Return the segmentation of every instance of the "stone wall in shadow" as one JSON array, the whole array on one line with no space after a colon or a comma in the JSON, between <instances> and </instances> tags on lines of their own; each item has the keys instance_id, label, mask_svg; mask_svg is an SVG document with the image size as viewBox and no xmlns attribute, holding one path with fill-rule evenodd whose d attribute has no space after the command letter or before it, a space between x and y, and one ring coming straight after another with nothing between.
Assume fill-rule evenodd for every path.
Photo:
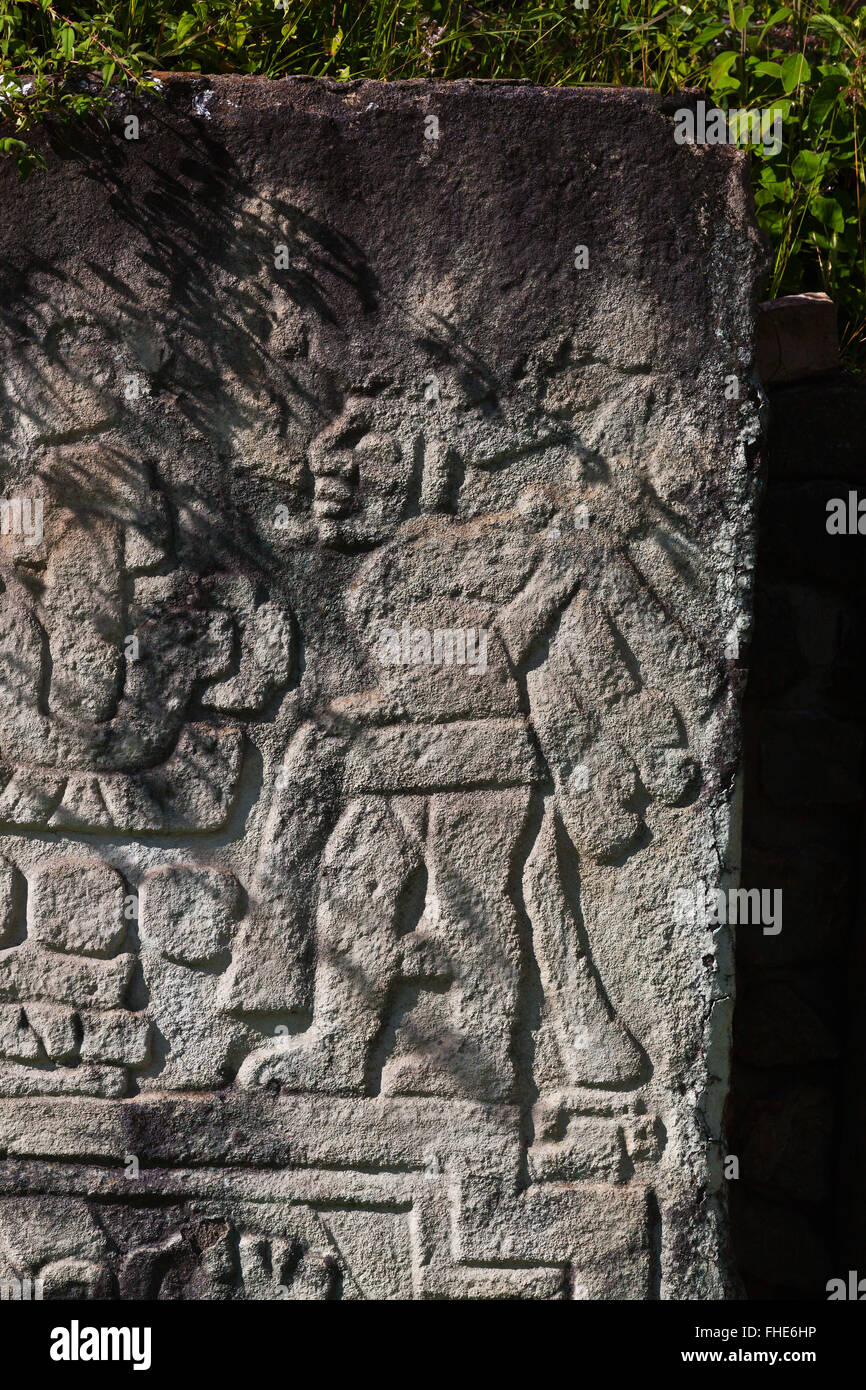
<instances>
[{"instance_id":1,"label":"stone wall in shadow","mask_svg":"<svg viewBox=\"0 0 866 1390\"><path fill-rule=\"evenodd\" d=\"M729 1151L740 1159L740 1178L729 1186L738 1267L749 1299L827 1299L827 1280L866 1271L866 1107L862 1080L866 1061L864 815L864 734L866 730L866 534L827 534L828 501L866 495L866 385L838 374L770 388L767 486L761 519L754 633L745 709L745 781L743 843L743 886L783 890L783 929L778 935L764 935L759 926L738 929L734 1061L728 1125Z\"/></svg>"}]
</instances>

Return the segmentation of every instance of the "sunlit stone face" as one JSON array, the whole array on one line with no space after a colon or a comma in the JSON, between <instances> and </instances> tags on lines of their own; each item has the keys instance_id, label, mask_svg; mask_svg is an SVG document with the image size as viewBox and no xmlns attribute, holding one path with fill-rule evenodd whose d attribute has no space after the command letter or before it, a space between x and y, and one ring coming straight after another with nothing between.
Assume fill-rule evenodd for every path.
<instances>
[{"instance_id":1,"label":"sunlit stone face","mask_svg":"<svg viewBox=\"0 0 866 1390\"><path fill-rule=\"evenodd\" d=\"M524 87L165 79L165 105L140 108L140 138L50 161L41 186L5 184L0 242L0 982L0 1276L44 1278L46 1296L254 1298L719 1298L727 1292L718 1171L730 973L728 932L674 921L674 891L727 873L738 713L724 645L749 589L753 487L743 442L754 421L747 380L734 403L718 387L747 360L756 250L737 156L676 146L660 97Z\"/></svg>"},{"instance_id":2,"label":"sunlit stone face","mask_svg":"<svg viewBox=\"0 0 866 1390\"><path fill-rule=\"evenodd\" d=\"M321 543L349 550L366 548L381 542L393 534L406 512L413 466L411 452L381 426L377 429L374 408L370 403L350 400L337 420L312 441L308 460L314 480L313 514Z\"/></svg>"}]
</instances>

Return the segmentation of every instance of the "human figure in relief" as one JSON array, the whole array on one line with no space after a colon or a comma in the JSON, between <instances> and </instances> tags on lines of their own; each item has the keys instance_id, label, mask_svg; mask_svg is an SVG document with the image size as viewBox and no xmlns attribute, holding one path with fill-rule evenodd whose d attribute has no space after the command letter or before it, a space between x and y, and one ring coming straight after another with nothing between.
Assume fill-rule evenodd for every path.
<instances>
[{"instance_id":1,"label":"human figure in relief","mask_svg":"<svg viewBox=\"0 0 866 1390\"><path fill-rule=\"evenodd\" d=\"M410 1093L508 1101L515 1089L515 1033L523 985L535 959L555 1023L562 1085L629 1087L645 1079L648 1059L615 1014L576 929L559 861L570 846L604 859L627 852L642 831L631 805L634 765L617 766L597 715L583 704L574 644L594 645L607 682L628 681L612 634L588 591L599 556L582 530L550 536L530 517L510 512L462 517L457 496L460 474L472 465L439 440L425 441L419 508L408 515L417 448L377 425L373 402L357 398L311 445L319 542L359 557L345 596L345 620L365 668L360 690L335 693L328 710L298 731L286 760L301 784L315 765L340 785L339 807L321 861L315 932L315 984L310 1028L251 1053L239 1070L240 1083L349 1094ZM652 794L674 801L685 794L694 773L664 700L638 691L630 733L638 733L640 778ZM599 752L598 779L586 781L584 755ZM468 661L453 660L455 633L462 633ZM495 468L519 466L517 451L496 458ZM304 842L304 812L295 816L297 843ZM451 660L445 660L444 632L452 633Z\"/></svg>"}]
</instances>

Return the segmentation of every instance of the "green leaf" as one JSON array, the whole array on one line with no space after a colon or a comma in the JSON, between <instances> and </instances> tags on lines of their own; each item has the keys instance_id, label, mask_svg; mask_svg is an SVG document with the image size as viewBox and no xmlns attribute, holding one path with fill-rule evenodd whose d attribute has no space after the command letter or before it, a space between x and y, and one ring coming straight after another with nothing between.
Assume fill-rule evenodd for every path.
<instances>
[{"instance_id":1,"label":"green leaf","mask_svg":"<svg viewBox=\"0 0 866 1390\"><path fill-rule=\"evenodd\" d=\"M174 38L176 43L180 44L186 36L194 29L197 22L195 15L188 12L184 12L178 21L175 31Z\"/></svg>"},{"instance_id":2,"label":"green leaf","mask_svg":"<svg viewBox=\"0 0 866 1390\"><path fill-rule=\"evenodd\" d=\"M772 61L764 61L756 64L753 70L756 75L767 76L778 78L782 77L782 65Z\"/></svg>"},{"instance_id":3,"label":"green leaf","mask_svg":"<svg viewBox=\"0 0 866 1390\"><path fill-rule=\"evenodd\" d=\"M838 244L838 239L835 233L826 236L816 231L812 231L809 235L809 240L814 244L827 251L834 251Z\"/></svg>"},{"instance_id":4,"label":"green leaf","mask_svg":"<svg viewBox=\"0 0 866 1390\"><path fill-rule=\"evenodd\" d=\"M750 18L754 11L754 6L740 6L735 11L733 7L729 2L729 13L733 27L739 32L743 32L746 28Z\"/></svg>"},{"instance_id":5,"label":"green leaf","mask_svg":"<svg viewBox=\"0 0 866 1390\"><path fill-rule=\"evenodd\" d=\"M787 204L793 200L793 190L789 180L772 179L772 166L766 164L765 171L771 177L765 181L764 186L760 191L768 195L775 200Z\"/></svg>"},{"instance_id":6,"label":"green leaf","mask_svg":"<svg viewBox=\"0 0 866 1390\"><path fill-rule=\"evenodd\" d=\"M695 49L699 50L703 48L710 42L724 32L725 28L724 24L709 24L698 33L694 40Z\"/></svg>"},{"instance_id":7,"label":"green leaf","mask_svg":"<svg viewBox=\"0 0 866 1390\"><path fill-rule=\"evenodd\" d=\"M801 150L797 155L792 165L792 175L801 182L813 182L822 175L827 162L827 156L818 154L809 150Z\"/></svg>"},{"instance_id":8,"label":"green leaf","mask_svg":"<svg viewBox=\"0 0 866 1390\"><path fill-rule=\"evenodd\" d=\"M798 53L789 56L782 66L782 83L785 93L789 94L804 82L808 82L811 76L811 70L804 56Z\"/></svg>"},{"instance_id":9,"label":"green leaf","mask_svg":"<svg viewBox=\"0 0 866 1390\"><path fill-rule=\"evenodd\" d=\"M780 235L786 224L789 214L784 210L775 205L771 205L760 209L759 223L762 228L771 235Z\"/></svg>"},{"instance_id":10,"label":"green leaf","mask_svg":"<svg viewBox=\"0 0 866 1390\"><path fill-rule=\"evenodd\" d=\"M858 53L858 43L851 29L850 20L848 26L833 16L827 14L813 16L809 27L818 31L827 30L839 37L852 52Z\"/></svg>"},{"instance_id":11,"label":"green leaf","mask_svg":"<svg viewBox=\"0 0 866 1390\"><path fill-rule=\"evenodd\" d=\"M816 195L811 201L810 208L814 215L824 226L829 227L835 232L844 232L845 218L841 207L835 199Z\"/></svg>"},{"instance_id":12,"label":"green leaf","mask_svg":"<svg viewBox=\"0 0 866 1390\"><path fill-rule=\"evenodd\" d=\"M852 79L851 71L848 65L843 63L820 64L818 70L822 77L838 77L842 79L844 83L850 83Z\"/></svg>"},{"instance_id":13,"label":"green leaf","mask_svg":"<svg viewBox=\"0 0 866 1390\"><path fill-rule=\"evenodd\" d=\"M770 28L787 21L792 18L792 10L788 7L784 7L773 12L767 19L760 33L760 41L763 41L764 37Z\"/></svg>"},{"instance_id":14,"label":"green leaf","mask_svg":"<svg viewBox=\"0 0 866 1390\"><path fill-rule=\"evenodd\" d=\"M66 62L71 62L74 56L75 46L75 35L74 31L70 26L66 25L61 32L59 42L61 52Z\"/></svg>"},{"instance_id":15,"label":"green leaf","mask_svg":"<svg viewBox=\"0 0 866 1390\"><path fill-rule=\"evenodd\" d=\"M739 55L736 51L728 50L718 55L710 65L709 76L709 82L711 89L715 92L734 90L739 86L739 82L729 76L731 67L738 61Z\"/></svg>"},{"instance_id":16,"label":"green leaf","mask_svg":"<svg viewBox=\"0 0 866 1390\"><path fill-rule=\"evenodd\" d=\"M824 125L838 103L839 109L844 109L844 101L839 103L838 98L846 85L844 79L835 76L824 79L813 96L809 106L808 115L809 123L817 129Z\"/></svg>"}]
</instances>

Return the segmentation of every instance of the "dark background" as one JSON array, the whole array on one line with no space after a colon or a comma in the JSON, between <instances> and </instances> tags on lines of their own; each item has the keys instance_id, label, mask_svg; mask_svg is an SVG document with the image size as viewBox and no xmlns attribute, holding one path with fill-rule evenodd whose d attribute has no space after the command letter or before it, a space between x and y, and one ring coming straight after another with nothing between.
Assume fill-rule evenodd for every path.
<instances>
[{"instance_id":1,"label":"dark background","mask_svg":"<svg viewBox=\"0 0 866 1390\"><path fill-rule=\"evenodd\" d=\"M783 890L783 930L775 937L745 926L737 931L733 1074L728 1116L728 1152L740 1157L740 1179L729 1183L735 1255L748 1298L827 1300L826 1283L855 1269L866 1278L866 1001L866 879L863 872L864 810L864 734L866 730L866 536L827 534L827 500L856 491L866 498L866 384L840 374L769 387L768 475L760 522L755 620L744 711L745 764L742 886Z\"/></svg>"}]
</instances>

